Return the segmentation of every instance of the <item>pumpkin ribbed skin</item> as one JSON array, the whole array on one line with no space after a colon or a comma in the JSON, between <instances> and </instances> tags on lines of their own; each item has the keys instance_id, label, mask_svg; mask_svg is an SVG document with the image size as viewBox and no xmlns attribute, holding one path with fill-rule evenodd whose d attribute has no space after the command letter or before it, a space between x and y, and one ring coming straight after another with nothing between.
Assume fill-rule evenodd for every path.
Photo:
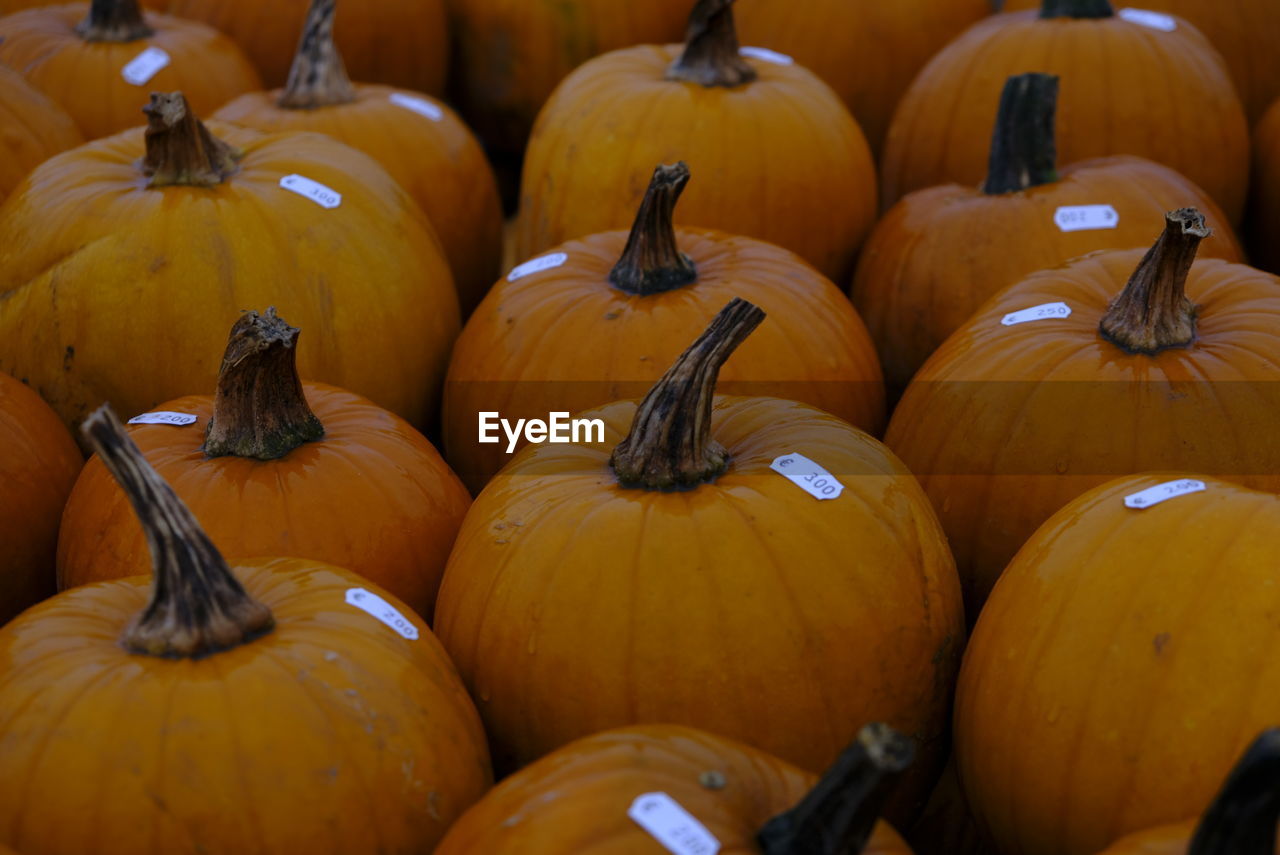
<instances>
[{"instance_id":1,"label":"pumpkin ribbed skin","mask_svg":"<svg viewBox=\"0 0 1280 855\"><path fill-rule=\"evenodd\" d=\"M1280 100L1258 122L1254 132L1253 181L1250 215L1246 224L1248 245L1254 264L1271 272L1280 274L1280 246L1277 246L1276 236L1280 231Z\"/></svg>"},{"instance_id":2,"label":"pumpkin ribbed skin","mask_svg":"<svg viewBox=\"0 0 1280 855\"><path fill-rule=\"evenodd\" d=\"M1201 813L1230 768L1258 731L1280 719L1280 664L1274 655L1280 636L1275 617L1280 601L1274 570L1280 555L1273 532L1280 523L1280 498L1196 474L1208 487L1137 511L1124 506L1124 497L1181 476L1170 474L1120 478L1083 495L1053 516L1023 547L993 590L967 649L956 702L955 735L960 774L972 808L1003 851L1042 855L1090 855L1121 835Z\"/></svg>"},{"instance_id":3,"label":"pumpkin ribbed skin","mask_svg":"<svg viewBox=\"0 0 1280 855\"><path fill-rule=\"evenodd\" d=\"M1126 835L1100 851L1097 855L1188 855L1188 847L1197 826L1197 819L1160 826ZM1276 854L1280 855L1280 846L1276 846Z\"/></svg>"},{"instance_id":4,"label":"pumpkin ribbed skin","mask_svg":"<svg viewBox=\"0 0 1280 855\"><path fill-rule=\"evenodd\" d=\"M881 175L882 203L887 206L913 190L946 183L979 184L986 171L990 130L1006 77L1030 70L1059 75L1058 154L1062 164L1115 153L1142 156L1176 169L1209 193L1234 223L1240 222L1247 187L1249 142L1245 115L1222 58L1205 37L1183 20L1173 32L1164 32L1114 17L1094 19L1040 19L1034 10L996 15L971 27L932 59L903 96L886 140Z\"/></svg>"},{"instance_id":5,"label":"pumpkin ribbed skin","mask_svg":"<svg viewBox=\"0 0 1280 855\"><path fill-rule=\"evenodd\" d=\"M19 74L0 64L0 202L35 167L53 155L82 144L83 139L73 119L46 96L25 82Z\"/></svg>"},{"instance_id":6,"label":"pumpkin ribbed skin","mask_svg":"<svg viewBox=\"0 0 1280 855\"><path fill-rule=\"evenodd\" d=\"M86 139L95 139L146 124L141 109L149 92L181 90L197 113L208 114L235 96L262 88L257 73L239 47L227 37L204 24L153 12L144 13L145 22L156 32L152 36L127 42L86 41L75 32L75 26L85 19L89 9L87 2L23 11L0 20L0 61L21 72L31 84L40 89L73 117ZM170 62L140 87L124 80L122 69L149 47L158 47L170 55Z\"/></svg>"}]
</instances>

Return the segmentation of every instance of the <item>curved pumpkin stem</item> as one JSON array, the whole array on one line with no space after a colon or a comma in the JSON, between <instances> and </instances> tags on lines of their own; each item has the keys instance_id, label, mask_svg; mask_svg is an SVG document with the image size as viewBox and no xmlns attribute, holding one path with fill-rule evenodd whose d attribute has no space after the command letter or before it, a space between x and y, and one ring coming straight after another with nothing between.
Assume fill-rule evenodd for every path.
<instances>
[{"instance_id":1,"label":"curved pumpkin stem","mask_svg":"<svg viewBox=\"0 0 1280 855\"><path fill-rule=\"evenodd\" d=\"M694 83L707 87L735 87L755 80L758 74L740 55L732 8L733 0L697 0L688 20L685 48L681 56L667 71L666 78Z\"/></svg>"},{"instance_id":2,"label":"curved pumpkin stem","mask_svg":"<svg viewBox=\"0 0 1280 855\"><path fill-rule=\"evenodd\" d=\"M623 291L642 296L677 289L698 280L695 263L678 249L673 219L674 209L690 177L689 169L683 161L671 166L660 165L656 168L638 212L622 255L610 274L609 281Z\"/></svg>"},{"instance_id":3,"label":"curved pumpkin stem","mask_svg":"<svg viewBox=\"0 0 1280 855\"><path fill-rule=\"evenodd\" d=\"M311 109L353 102L357 96L333 39L332 32L337 0L312 0L304 25L302 36L292 64L286 85L277 103L281 108L298 109Z\"/></svg>"},{"instance_id":4,"label":"curved pumpkin stem","mask_svg":"<svg viewBox=\"0 0 1280 855\"><path fill-rule=\"evenodd\" d=\"M1165 229L1139 265L1123 290L1111 304L1098 326L1105 338L1131 353L1153 354L1164 349L1189 346L1195 340L1197 307L1185 295L1185 283L1201 240L1212 233L1200 212L1192 207L1167 213Z\"/></svg>"},{"instance_id":5,"label":"curved pumpkin stem","mask_svg":"<svg viewBox=\"0 0 1280 855\"><path fill-rule=\"evenodd\" d=\"M296 342L300 331L282 320L271 306L265 315L247 311L233 326L220 370L215 396L214 411L207 428L204 452L209 457L230 455L265 460L279 459L304 443L320 439L324 433L323 426L307 404L296 366Z\"/></svg>"},{"instance_id":6,"label":"curved pumpkin stem","mask_svg":"<svg viewBox=\"0 0 1280 855\"><path fill-rule=\"evenodd\" d=\"M85 40L91 42L106 42L125 43L153 36L155 31L146 23L137 0L91 0L88 15L75 27L75 32Z\"/></svg>"},{"instance_id":7,"label":"curved pumpkin stem","mask_svg":"<svg viewBox=\"0 0 1280 855\"><path fill-rule=\"evenodd\" d=\"M873 723L862 728L854 742L825 773L813 790L792 809L769 820L756 836L764 855L851 855L861 852L870 836L898 774L908 767L914 758L914 747L911 741L885 724Z\"/></svg>"},{"instance_id":8,"label":"curved pumpkin stem","mask_svg":"<svg viewBox=\"0 0 1280 855\"><path fill-rule=\"evenodd\" d=\"M763 310L744 300L735 297L715 318L700 337L683 353L653 387L638 407L628 436L614 449L610 463L622 486L663 489L695 486L712 479L724 471L728 462L728 452L710 437L711 415L715 386L719 368L765 317Z\"/></svg>"},{"instance_id":9,"label":"curved pumpkin stem","mask_svg":"<svg viewBox=\"0 0 1280 855\"><path fill-rule=\"evenodd\" d=\"M1057 181L1055 123L1059 77L1041 73L1027 73L1009 77L1003 88L990 151L988 174L982 189L985 195L998 195L1016 192Z\"/></svg>"},{"instance_id":10,"label":"curved pumpkin stem","mask_svg":"<svg viewBox=\"0 0 1280 855\"><path fill-rule=\"evenodd\" d=\"M149 177L148 187L176 185L199 186L215 186L237 170L236 162L243 154L212 135L191 110L182 92L168 93L152 93L150 103L143 111L149 121L145 134L146 153L142 162L143 173Z\"/></svg>"},{"instance_id":11,"label":"curved pumpkin stem","mask_svg":"<svg viewBox=\"0 0 1280 855\"><path fill-rule=\"evenodd\" d=\"M1276 849L1277 825L1280 821L1280 728L1272 728L1261 733L1248 748L1231 772L1215 799L1203 815L1187 851L1189 855L1273 855Z\"/></svg>"},{"instance_id":12,"label":"curved pumpkin stem","mask_svg":"<svg viewBox=\"0 0 1280 855\"><path fill-rule=\"evenodd\" d=\"M1043 0L1040 10L1039 17L1043 19L1067 17L1077 19L1088 19L1112 17L1115 13L1109 0Z\"/></svg>"},{"instance_id":13,"label":"curved pumpkin stem","mask_svg":"<svg viewBox=\"0 0 1280 855\"><path fill-rule=\"evenodd\" d=\"M199 657L243 643L270 630L275 622L269 609L248 595L185 505L146 460L108 404L88 416L81 430L132 503L147 538L152 556L154 579L150 604L129 624L120 640L133 653L167 657Z\"/></svg>"}]
</instances>

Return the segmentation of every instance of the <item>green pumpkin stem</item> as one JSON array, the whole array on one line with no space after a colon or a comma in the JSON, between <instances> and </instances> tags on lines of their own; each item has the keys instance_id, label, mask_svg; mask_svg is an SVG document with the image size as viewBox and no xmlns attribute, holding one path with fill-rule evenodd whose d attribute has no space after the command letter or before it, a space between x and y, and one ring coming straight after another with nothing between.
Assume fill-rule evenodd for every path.
<instances>
[{"instance_id":1,"label":"green pumpkin stem","mask_svg":"<svg viewBox=\"0 0 1280 855\"><path fill-rule=\"evenodd\" d=\"M793 808L769 820L756 835L763 855L852 855L861 852L872 833L884 803L899 773L909 766L914 756L914 746L910 740L884 724L874 723L863 727L856 739L827 771L812 790Z\"/></svg>"},{"instance_id":2,"label":"green pumpkin stem","mask_svg":"<svg viewBox=\"0 0 1280 855\"><path fill-rule=\"evenodd\" d=\"M280 107L291 109L311 109L353 102L357 96L333 39L332 32L337 0L312 0L304 25L303 31L285 87L277 102Z\"/></svg>"},{"instance_id":3,"label":"green pumpkin stem","mask_svg":"<svg viewBox=\"0 0 1280 855\"><path fill-rule=\"evenodd\" d=\"M84 41L124 43L151 37L155 31L146 23L137 0L91 0L90 6L87 16L75 27L75 31Z\"/></svg>"},{"instance_id":4,"label":"green pumpkin stem","mask_svg":"<svg viewBox=\"0 0 1280 855\"><path fill-rule=\"evenodd\" d=\"M191 110L182 92L152 93L150 103L143 110L149 122L144 137L146 150L141 167L150 187L177 185L211 187L220 183L237 170L237 162L243 154L212 135Z\"/></svg>"},{"instance_id":5,"label":"green pumpkin stem","mask_svg":"<svg viewBox=\"0 0 1280 855\"><path fill-rule=\"evenodd\" d=\"M637 408L629 434L613 451L610 463L622 486L657 490L687 488L712 480L728 466L728 451L710 436L711 416L715 385L720 367L765 317L763 310L744 300L735 297L715 318L700 337L683 353L651 389Z\"/></svg>"},{"instance_id":6,"label":"green pumpkin stem","mask_svg":"<svg viewBox=\"0 0 1280 855\"><path fill-rule=\"evenodd\" d=\"M308 405L296 367L296 342L300 331L279 318L272 306L264 316L252 311L244 313L232 328L219 374L212 416L207 428L204 450L207 457L233 456L263 460L274 460L285 456L304 443L320 439L324 434L323 426Z\"/></svg>"},{"instance_id":7,"label":"green pumpkin stem","mask_svg":"<svg viewBox=\"0 0 1280 855\"><path fill-rule=\"evenodd\" d=\"M698 278L695 263L678 248L673 219L674 209L690 177L689 169L683 161L672 166L658 165L639 209L622 255L610 274L609 281L623 291L642 296L673 290L695 282Z\"/></svg>"},{"instance_id":8,"label":"green pumpkin stem","mask_svg":"<svg viewBox=\"0 0 1280 855\"><path fill-rule=\"evenodd\" d=\"M1280 821L1280 728L1272 728L1261 733L1248 748L1232 770L1219 793L1201 818L1188 849L1188 855L1272 855L1276 851L1277 825Z\"/></svg>"},{"instance_id":9,"label":"green pumpkin stem","mask_svg":"<svg viewBox=\"0 0 1280 855\"><path fill-rule=\"evenodd\" d=\"M1185 284L1201 240L1212 233L1200 212L1192 207L1166 213L1166 227L1156 242L1143 258L1123 290L1110 305L1100 322L1099 329L1103 337L1130 353L1153 354L1169 348L1188 347L1196 338L1196 306L1185 295Z\"/></svg>"},{"instance_id":10,"label":"green pumpkin stem","mask_svg":"<svg viewBox=\"0 0 1280 855\"><path fill-rule=\"evenodd\" d=\"M1060 18L1089 19L1106 18L1114 16L1114 10L1109 0L1043 0L1040 8L1039 17L1043 19Z\"/></svg>"},{"instance_id":11,"label":"green pumpkin stem","mask_svg":"<svg viewBox=\"0 0 1280 855\"><path fill-rule=\"evenodd\" d=\"M148 542L153 562L153 588L151 602L126 628L120 641L132 653L171 658L197 658L244 643L270 630L275 623L271 611L245 591L186 506L146 460L108 404L103 406L86 418L81 430L133 505Z\"/></svg>"},{"instance_id":12,"label":"green pumpkin stem","mask_svg":"<svg viewBox=\"0 0 1280 855\"><path fill-rule=\"evenodd\" d=\"M1055 117L1059 80L1057 76L1039 73L1027 73L1009 77L1002 91L990 152L988 174L982 189L985 195L998 195L1022 191L1031 187L1057 182L1056 165Z\"/></svg>"},{"instance_id":13,"label":"green pumpkin stem","mask_svg":"<svg viewBox=\"0 0 1280 855\"><path fill-rule=\"evenodd\" d=\"M681 56L668 69L666 78L694 83L707 87L735 87L756 80L757 73L739 54L739 43L733 18L732 0L697 0L688 20L685 46Z\"/></svg>"}]
</instances>

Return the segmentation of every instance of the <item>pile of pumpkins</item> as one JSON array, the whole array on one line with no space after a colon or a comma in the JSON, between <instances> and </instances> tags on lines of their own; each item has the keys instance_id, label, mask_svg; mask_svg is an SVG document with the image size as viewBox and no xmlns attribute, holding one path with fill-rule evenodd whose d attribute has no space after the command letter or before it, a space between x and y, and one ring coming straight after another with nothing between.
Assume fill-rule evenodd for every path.
<instances>
[{"instance_id":1,"label":"pile of pumpkins","mask_svg":"<svg viewBox=\"0 0 1280 855\"><path fill-rule=\"evenodd\" d=\"M67 4L0 0L0 855L763 853L770 855L1273 855L1280 852L1280 72L1280 5L1273 0L1148 0L1144 9L1091 0L700 0L99 0Z\"/></svg>"}]
</instances>

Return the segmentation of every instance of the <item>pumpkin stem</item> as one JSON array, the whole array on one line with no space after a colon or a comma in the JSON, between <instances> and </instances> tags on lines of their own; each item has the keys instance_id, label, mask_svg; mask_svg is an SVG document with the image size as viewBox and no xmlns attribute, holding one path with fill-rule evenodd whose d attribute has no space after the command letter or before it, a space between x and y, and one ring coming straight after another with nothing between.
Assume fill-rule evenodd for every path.
<instances>
[{"instance_id":1,"label":"pumpkin stem","mask_svg":"<svg viewBox=\"0 0 1280 855\"><path fill-rule=\"evenodd\" d=\"M733 0L697 0L688 20L685 47L681 57L668 68L666 79L686 81L708 87L735 87L755 80L758 74L740 55L732 8Z\"/></svg>"},{"instance_id":2,"label":"pumpkin stem","mask_svg":"<svg viewBox=\"0 0 1280 855\"><path fill-rule=\"evenodd\" d=\"M1037 72L1008 77L1002 92L990 150L988 174L981 191L989 196L1016 192L1057 181L1055 134L1055 119L1059 77Z\"/></svg>"},{"instance_id":3,"label":"pumpkin stem","mask_svg":"<svg viewBox=\"0 0 1280 855\"><path fill-rule=\"evenodd\" d=\"M763 855L850 855L861 852L873 831L884 803L898 774L910 765L914 757L914 746L909 739L883 723L872 723L862 728L856 739L826 772L814 788L795 807L769 820L756 835Z\"/></svg>"},{"instance_id":4,"label":"pumpkin stem","mask_svg":"<svg viewBox=\"0 0 1280 855\"><path fill-rule=\"evenodd\" d=\"M333 40L332 32L337 0L312 0L304 25L303 31L285 87L277 102L280 107L291 109L313 109L356 101L356 92L346 72L344 64Z\"/></svg>"},{"instance_id":5,"label":"pumpkin stem","mask_svg":"<svg viewBox=\"0 0 1280 855\"><path fill-rule=\"evenodd\" d=\"M651 389L638 407L628 435L613 451L610 463L622 486L655 489L690 487L713 479L727 468L728 452L710 437L711 415L715 385L719 370L731 354L765 317L763 310L744 300L735 297L713 320L704 332L675 362Z\"/></svg>"},{"instance_id":6,"label":"pumpkin stem","mask_svg":"<svg viewBox=\"0 0 1280 855\"><path fill-rule=\"evenodd\" d=\"M151 602L128 626L120 639L129 652L171 658L195 658L238 645L270 630L275 623L269 609L248 595L186 506L146 460L108 404L88 416L81 430L131 502L147 538L153 561L153 588Z\"/></svg>"},{"instance_id":7,"label":"pumpkin stem","mask_svg":"<svg viewBox=\"0 0 1280 855\"><path fill-rule=\"evenodd\" d=\"M148 187L179 185L211 187L217 185L236 170L236 163L243 154L212 135L191 110L182 92L168 93L152 93L149 105L142 109L148 120L145 136L146 153L142 161L142 172L149 177Z\"/></svg>"},{"instance_id":8,"label":"pumpkin stem","mask_svg":"<svg viewBox=\"0 0 1280 855\"><path fill-rule=\"evenodd\" d=\"M209 422L203 451L209 458L230 455L270 461L283 457L304 443L320 439L324 433L323 426L307 404L296 366L296 341L300 331L281 320L272 306L264 316L250 310L242 315L232 328L219 374L212 417Z\"/></svg>"},{"instance_id":9,"label":"pumpkin stem","mask_svg":"<svg viewBox=\"0 0 1280 855\"><path fill-rule=\"evenodd\" d=\"M1261 733L1249 747L1232 770L1219 793L1201 818L1188 849L1188 855L1272 855L1276 851L1277 825L1280 820L1280 728L1272 728Z\"/></svg>"},{"instance_id":10,"label":"pumpkin stem","mask_svg":"<svg viewBox=\"0 0 1280 855\"><path fill-rule=\"evenodd\" d=\"M1166 213L1166 228L1141 261L1122 292L1117 296L1101 319L1099 327L1102 336L1130 353L1153 354L1163 349L1188 346L1195 340L1197 307L1185 295L1185 283L1201 240L1212 233L1200 212L1192 207Z\"/></svg>"},{"instance_id":11,"label":"pumpkin stem","mask_svg":"<svg viewBox=\"0 0 1280 855\"><path fill-rule=\"evenodd\" d=\"M671 166L659 165L655 170L634 222L624 251L609 275L610 282L623 291L641 296L677 289L698 280L695 263L678 249L673 219L674 209L690 177L689 169L683 161Z\"/></svg>"},{"instance_id":12,"label":"pumpkin stem","mask_svg":"<svg viewBox=\"0 0 1280 855\"><path fill-rule=\"evenodd\" d=\"M145 21L137 0L92 0L87 16L75 28L75 32L83 39L90 42L109 42L124 43L151 37L155 32Z\"/></svg>"},{"instance_id":13,"label":"pumpkin stem","mask_svg":"<svg viewBox=\"0 0 1280 855\"><path fill-rule=\"evenodd\" d=\"M1108 18L1114 16L1114 10L1109 0L1043 0L1040 10L1039 17L1045 19L1065 17L1079 19Z\"/></svg>"}]
</instances>

